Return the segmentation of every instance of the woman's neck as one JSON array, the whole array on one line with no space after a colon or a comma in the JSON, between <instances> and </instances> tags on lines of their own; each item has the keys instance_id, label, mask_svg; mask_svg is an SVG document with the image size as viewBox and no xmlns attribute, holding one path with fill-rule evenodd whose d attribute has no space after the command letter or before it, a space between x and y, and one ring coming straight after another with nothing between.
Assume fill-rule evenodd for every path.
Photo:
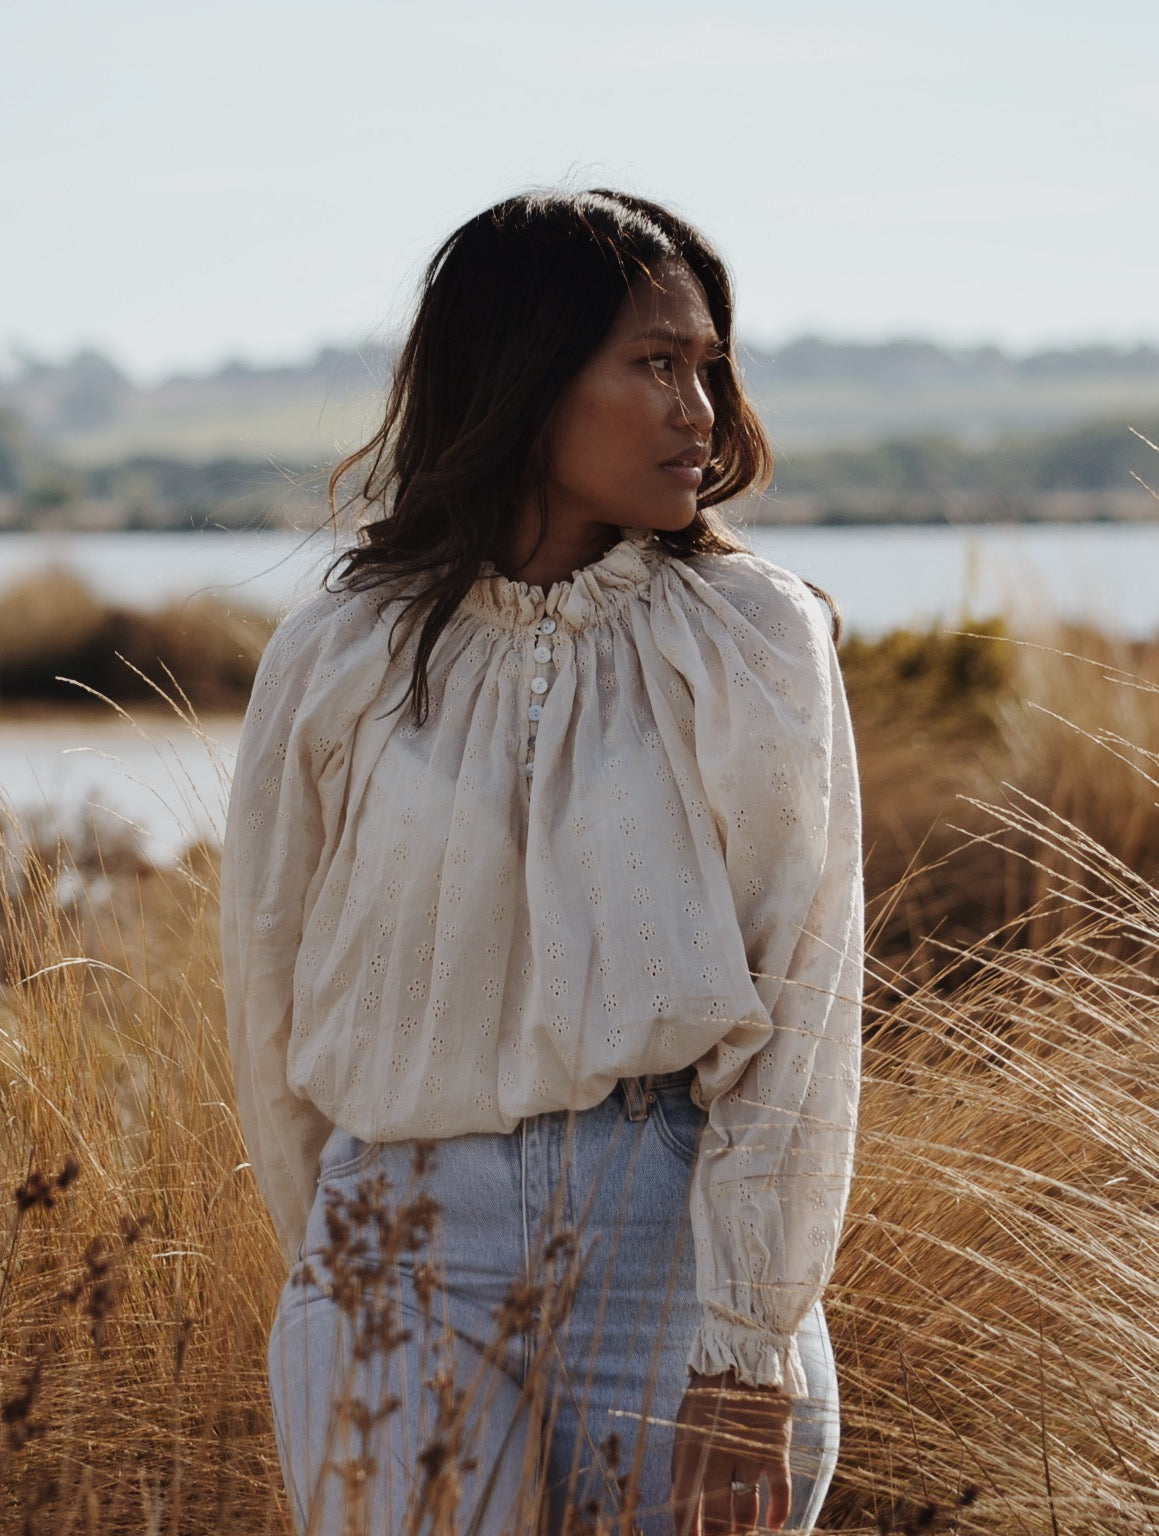
<instances>
[{"instance_id":1,"label":"woman's neck","mask_svg":"<svg viewBox=\"0 0 1159 1536\"><path fill-rule=\"evenodd\" d=\"M601 558L621 537L619 530L609 525L598 523L560 529L549 525L541 540L538 518L524 519L517 530L509 552L499 564L504 574L511 579L546 589L557 582L567 580L577 571Z\"/></svg>"}]
</instances>

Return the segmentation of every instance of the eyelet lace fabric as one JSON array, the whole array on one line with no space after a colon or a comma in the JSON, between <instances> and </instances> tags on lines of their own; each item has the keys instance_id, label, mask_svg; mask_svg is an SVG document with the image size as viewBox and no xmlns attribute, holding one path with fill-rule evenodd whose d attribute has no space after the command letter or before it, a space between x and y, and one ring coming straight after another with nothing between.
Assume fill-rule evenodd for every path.
<instances>
[{"instance_id":1,"label":"eyelet lace fabric","mask_svg":"<svg viewBox=\"0 0 1159 1536\"><path fill-rule=\"evenodd\" d=\"M367 1142L509 1131L525 1116L598 1104L621 1078L697 1066L695 1092L710 1116L693 1176L692 1213L703 1324L690 1365L804 1391L794 1335L831 1271L849 1183L857 1095L862 931L858 802L850 727L825 614L799 579L748 554L678 560L638 535L547 592L485 572L442 633L430 661L431 715L420 729L400 703L411 677L412 643L390 650L395 607L367 594L321 592L287 617L268 647L256 681L238 755L223 857L223 947L228 1015L241 1118L256 1173L288 1255L296 1251L315 1189L319 1149L335 1123Z\"/></svg>"}]
</instances>

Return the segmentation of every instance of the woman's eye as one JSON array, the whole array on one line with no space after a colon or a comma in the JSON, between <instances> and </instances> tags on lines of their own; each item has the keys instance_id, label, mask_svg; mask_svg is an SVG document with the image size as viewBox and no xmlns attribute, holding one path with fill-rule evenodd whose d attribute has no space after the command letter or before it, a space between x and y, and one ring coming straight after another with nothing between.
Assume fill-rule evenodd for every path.
<instances>
[{"instance_id":1,"label":"woman's eye","mask_svg":"<svg viewBox=\"0 0 1159 1536\"><path fill-rule=\"evenodd\" d=\"M648 360L649 365L656 371L670 374L673 370L673 357L669 354L652 355Z\"/></svg>"}]
</instances>

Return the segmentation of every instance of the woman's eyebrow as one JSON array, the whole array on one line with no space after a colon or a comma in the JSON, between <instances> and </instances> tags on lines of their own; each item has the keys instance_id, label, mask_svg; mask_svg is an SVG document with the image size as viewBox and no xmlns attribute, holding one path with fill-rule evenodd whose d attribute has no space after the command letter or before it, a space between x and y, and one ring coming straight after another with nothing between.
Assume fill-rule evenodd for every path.
<instances>
[{"instance_id":1,"label":"woman's eyebrow","mask_svg":"<svg viewBox=\"0 0 1159 1536\"><path fill-rule=\"evenodd\" d=\"M706 332L696 336L682 334L668 328L656 327L640 333L634 338L636 342L653 340L676 346L682 350L688 350L700 345L706 350L724 350L723 344L715 332Z\"/></svg>"}]
</instances>

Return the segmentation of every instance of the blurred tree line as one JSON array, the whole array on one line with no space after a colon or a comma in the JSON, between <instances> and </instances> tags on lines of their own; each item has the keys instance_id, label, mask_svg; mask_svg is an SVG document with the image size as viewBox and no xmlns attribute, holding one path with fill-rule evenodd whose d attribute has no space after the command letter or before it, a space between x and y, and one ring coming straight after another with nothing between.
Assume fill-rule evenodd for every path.
<instances>
[{"instance_id":1,"label":"blurred tree line","mask_svg":"<svg viewBox=\"0 0 1159 1536\"><path fill-rule=\"evenodd\" d=\"M325 475L315 470L271 464L268 459L222 458L199 462L158 455L134 455L105 465L83 466L71 463L36 442L16 413L0 409L0 529L27 531L42 529L191 530L226 529L238 530L300 525L325 515Z\"/></svg>"},{"instance_id":2,"label":"blurred tree line","mask_svg":"<svg viewBox=\"0 0 1159 1536\"><path fill-rule=\"evenodd\" d=\"M741 347L746 380L770 426L779 455L773 489L745 509L755 521L804 523L1070 521L1151 517L1156 505L1134 481L1155 479L1155 456L1126 423L1159 442L1159 350L1097 346L1013 357L994 347L950 349L922 339L859 344L804 336L774 352ZM85 349L63 364L22 357L17 375L0 380L0 529L248 529L315 526L326 516L325 467L309 463L292 426L317 416L331 401L378 394L390 371L389 349L380 345L357 349L324 348L305 364L267 368L234 361L205 376L176 376L154 386L137 386L101 353ZM133 439L144 418L156 422L224 421L227 432L193 452L190 440ZM280 408L298 409L283 437L302 462L277 459L262 431ZM822 443L801 426L830 421L833 438ZM1089 419L1075 421L1076 404Z\"/></svg>"},{"instance_id":3,"label":"blurred tree line","mask_svg":"<svg viewBox=\"0 0 1159 1536\"><path fill-rule=\"evenodd\" d=\"M944 435L926 434L873 444L779 455L772 491L750 510L757 520L825 523L1068 520L1151 516L1156 506L1135 482L1155 479L1155 455L1142 440L1119 422L1093 422L1059 432L1008 438L989 446L971 447ZM234 457L197 462L156 455L135 455L111 464L86 467L70 464L35 443L18 416L0 410L0 527L18 530L57 528L175 529L255 529L316 523L325 516L325 471ZM1159 442L1159 417L1138 425L1144 436Z\"/></svg>"},{"instance_id":4,"label":"blurred tree line","mask_svg":"<svg viewBox=\"0 0 1159 1536\"><path fill-rule=\"evenodd\" d=\"M1159 442L1159 416L1139 423L1134 432L1119 422L1090 421L1061 431L1006 437L991 445L971 447L942 434L917 435L864 446L782 455L778 461L771 507L774 521L779 500L795 520L838 524L877 521L1035 521L1146 518L1156 514L1156 505L1143 488L1156 474L1155 454L1144 438Z\"/></svg>"}]
</instances>

